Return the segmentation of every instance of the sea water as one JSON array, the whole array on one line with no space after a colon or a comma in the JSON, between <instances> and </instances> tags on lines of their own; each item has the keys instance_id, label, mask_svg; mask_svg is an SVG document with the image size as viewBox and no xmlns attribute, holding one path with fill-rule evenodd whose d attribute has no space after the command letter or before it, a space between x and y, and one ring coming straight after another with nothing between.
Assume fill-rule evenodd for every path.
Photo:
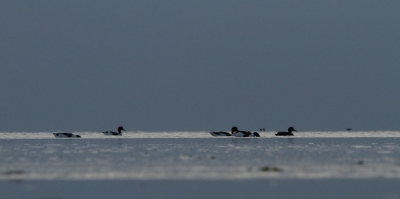
<instances>
[{"instance_id":1,"label":"sea water","mask_svg":"<svg viewBox=\"0 0 400 199\"><path fill-rule=\"evenodd\" d=\"M56 138L49 132L0 132L0 180L40 180L47 179L78 180L163 179L306 179L341 178L352 179L379 178L400 178L400 132L388 131L362 132L349 132L299 132L291 137L276 137L273 132L261 132L261 138L212 137L208 132L123 132L123 136L106 136L99 132L73 132L82 136L82 138Z\"/></svg>"}]
</instances>

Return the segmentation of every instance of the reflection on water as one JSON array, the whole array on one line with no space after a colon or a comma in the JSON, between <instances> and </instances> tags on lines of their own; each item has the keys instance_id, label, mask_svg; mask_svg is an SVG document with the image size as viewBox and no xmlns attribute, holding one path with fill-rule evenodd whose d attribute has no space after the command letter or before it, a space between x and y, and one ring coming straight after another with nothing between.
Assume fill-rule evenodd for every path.
<instances>
[{"instance_id":1,"label":"reflection on water","mask_svg":"<svg viewBox=\"0 0 400 199\"><path fill-rule=\"evenodd\" d=\"M294 138L287 138L289 144L294 144Z\"/></svg>"}]
</instances>

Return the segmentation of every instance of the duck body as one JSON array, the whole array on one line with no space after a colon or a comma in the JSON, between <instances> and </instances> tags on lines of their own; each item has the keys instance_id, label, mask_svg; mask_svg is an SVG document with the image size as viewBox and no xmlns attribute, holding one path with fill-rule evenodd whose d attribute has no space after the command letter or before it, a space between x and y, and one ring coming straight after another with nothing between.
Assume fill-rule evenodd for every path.
<instances>
[{"instance_id":1,"label":"duck body","mask_svg":"<svg viewBox=\"0 0 400 199\"><path fill-rule=\"evenodd\" d=\"M232 136L232 134L227 132L220 131L218 132L208 132L213 136Z\"/></svg>"},{"instance_id":2,"label":"duck body","mask_svg":"<svg viewBox=\"0 0 400 199\"><path fill-rule=\"evenodd\" d=\"M121 130L122 132L122 130L125 131L123 127L121 126L118 127L118 132L108 131L103 132L104 135L111 135L118 136L122 136Z\"/></svg>"},{"instance_id":3,"label":"duck body","mask_svg":"<svg viewBox=\"0 0 400 199\"><path fill-rule=\"evenodd\" d=\"M290 132L278 132L274 135L279 136L294 136L294 134Z\"/></svg>"},{"instance_id":4,"label":"duck body","mask_svg":"<svg viewBox=\"0 0 400 199\"><path fill-rule=\"evenodd\" d=\"M292 134L293 131L297 132L293 127L289 127L287 132L278 132L274 135L279 136L294 136L293 132Z\"/></svg>"},{"instance_id":5,"label":"duck body","mask_svg":"<svg viewBox=\"0 0 400 199\"><path fill-rule=\"evenodd\" d=\"M232 130L232 135L236 137L260 137L260 135L256 132L253 133L249 131L239 131L237 127L232 127L231 132Z\"/></svg>"},{"instance_id":6,"label":"duck body","mask_svg":"<svg viewBox=\"0 0 400 199\"><path fill-rule=\"evenodd\" d=\"M76 135L71 133L53 133L53 135L57 138L81 138L81 137L80 135Z\"/></svg>"}]
</instances>

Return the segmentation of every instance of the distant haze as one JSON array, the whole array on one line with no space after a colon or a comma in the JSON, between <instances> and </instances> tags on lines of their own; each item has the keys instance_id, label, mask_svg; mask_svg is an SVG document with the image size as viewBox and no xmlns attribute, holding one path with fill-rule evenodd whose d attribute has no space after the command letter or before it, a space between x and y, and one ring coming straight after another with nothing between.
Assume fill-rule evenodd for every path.
<instances>
[{"instance_id":1,"label":"distant haze","mask_svg":"<svg viewBox=\"0 0 400 199\"><path fill-rule=\"evenodd\" d=\"M115 130L120 124L128 131L169 131L228 130L234 125L244 130L256 130L263 127L267 130L285 130L292 125L299 131L311 131L344 130L349 127L355 130L400 130L400 106L400 1L320 1L315 0L303 1L274 0L270 1L193 1L187 0L151 1L1 1L0 9L0 131L90 131Z\"/></svg>"}]
</instances>

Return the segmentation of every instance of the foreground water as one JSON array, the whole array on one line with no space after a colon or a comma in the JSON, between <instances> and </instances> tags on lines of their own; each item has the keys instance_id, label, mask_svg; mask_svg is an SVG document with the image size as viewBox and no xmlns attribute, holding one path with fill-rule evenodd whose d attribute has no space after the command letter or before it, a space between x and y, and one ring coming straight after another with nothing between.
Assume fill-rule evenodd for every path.
<instances>
[{"instance_id":1,"label":"foreground water","mask_svg":"<svg viewBox=\"0 0 400 199\"><path fill-rule=\"evenodd\" d=\"M78 180L88 180L101 179L114 180L127 179L131 180L144 179L203 179L207 180L224 179L329 179L341 178L350 179L385 178L400 179L400 132L385 132L302 132L293 137L275 137L272 132L261 132L261 138L247 138L213 137L206 132L128 132L120 137L105 136L100 133L92 132L75 132L84 138L78 139L57 139L49 132L26 133L22 132L0 133L0 180L41 180L45 179Z\"/></svg>"}]
</instances>

